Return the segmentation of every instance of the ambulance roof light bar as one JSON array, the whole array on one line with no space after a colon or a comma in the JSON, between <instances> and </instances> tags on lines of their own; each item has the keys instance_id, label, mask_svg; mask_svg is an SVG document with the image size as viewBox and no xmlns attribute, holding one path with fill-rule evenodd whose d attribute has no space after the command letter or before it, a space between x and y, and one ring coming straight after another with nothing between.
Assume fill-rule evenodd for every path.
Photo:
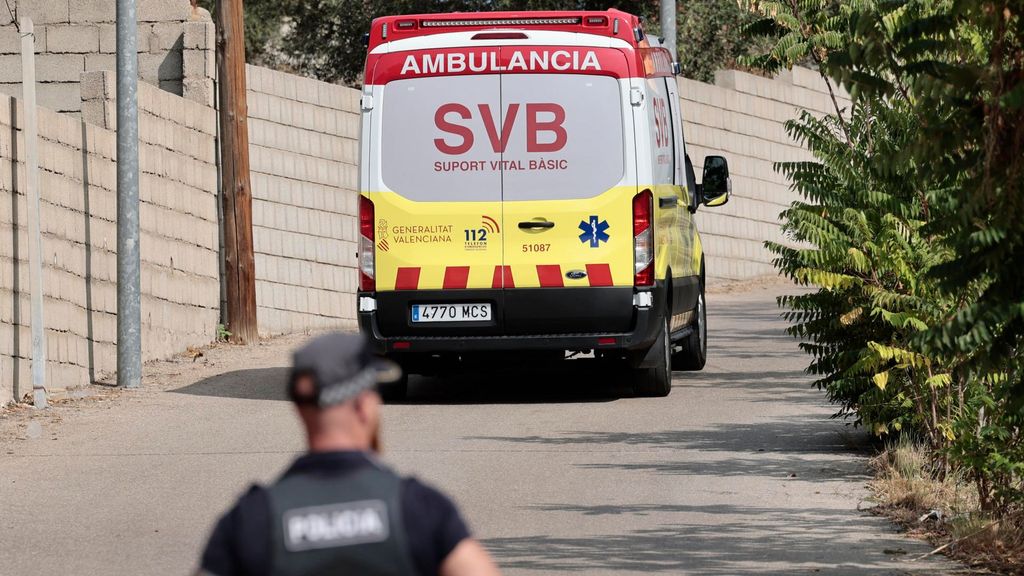
<instances>
[{"instance_id":1,"label":"ambulance roof light bar","mask_svg":"<svg viewBox=\"0 0 1024 576\"><path fill-rule=\"evenodd\" d=\"M638 44L637 36L640 25L638 17L616 9L602 11L575 10L561 11L462 12L429 14L411 14L376 17L369 33L363 41L371 53L379 44L410 37L460 31L482 32L499 30L518 29L528 33L532 30L542 28L554 31L583 33L608 36L625 40L633 44Z\"/></svg>"},{"instance_id":2,"label":"ambulance roof light bar","mask_svg":"<svg viewBox=\"0 0 1024 576\"><path fill-rule=\"evenodd\" d=\"M459 19L439 20L425 19L421 21L420 26L424 28L468 26L508 26L531 25L573 25L581 23L581 17L559 17L557 18L545 17L543 18L515 18L493 19Z\"/></svg>"}]
</instances>

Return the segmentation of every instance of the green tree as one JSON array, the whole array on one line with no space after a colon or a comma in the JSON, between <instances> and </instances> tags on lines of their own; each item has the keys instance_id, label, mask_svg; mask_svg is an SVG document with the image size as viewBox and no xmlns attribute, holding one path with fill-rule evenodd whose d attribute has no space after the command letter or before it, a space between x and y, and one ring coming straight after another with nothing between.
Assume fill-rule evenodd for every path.
<instances>
[{"instance_id":1,"label":"green tree","mask_svg":"<svg viewBox=\"0 0 1024 576\"><path fill-rule=\"evenodd\" d=\"M692 0L681 3L677 20L678 37L677 42L678 59L684 76L705 82L713 82L716 70L734 67L738 58L748 53L751 41L742 31L752 17L751 12L735 0Z\"/></svg>"},{"instance_id":2,"label":"green tree","mask_svg":"<svg viewBox=\"0 0 1024 576\"><path fill-rule=\"evenodd\" d=\"M249 63L271 67L281 66L282 42L287 13L292 0L243 0L245 22L246 58ZM199 0L199 5L207 10L216 18L216 0Z\"/></svg>"},{"instance_id":3,"label":"green tree","mask_svg":"<svg viewBox=\"0 0 1024 576\"><path fill-rule=\"evenodd\" d=\"M1024 220L1020 216L1024 203L1024 49L1021 16L1024 0L853 0L836 3L824 0L782 0L761 4L761 17L748 31L774 39L772 48L747 62L771 70L811 57L831 89L840 81L854 98L853 110L840 110L823 121L806 116L789 129L814 152L817 162L779 165L806 199L783 214L787 232L810 247L773 246L779 268L793 279L818 286L818 292L787 300L794 331L814 357L810 369L840 408L879 432L900 428L924 435L946 463L969 470L985 507L1006 512L1024 499L1024 358Z\"/></svg>"}]
</instances>

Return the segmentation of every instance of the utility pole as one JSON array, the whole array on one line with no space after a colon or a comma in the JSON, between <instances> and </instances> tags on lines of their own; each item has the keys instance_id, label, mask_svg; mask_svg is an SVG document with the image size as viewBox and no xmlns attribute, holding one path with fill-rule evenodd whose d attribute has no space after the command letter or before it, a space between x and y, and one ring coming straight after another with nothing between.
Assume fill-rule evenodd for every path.
<instances>
[{"instance_id":1,"label":"utility pole","mask_svg":"<svg viewBox=\"0 0 1024 576\"><path fill-rule=\"evenodd\" d=\"M141 340L139 214L139 160L138 156L139 136L137 100L138 65L136 0L117 0L116 12L117 150L117 384L126 388L137 388L141 382Z\"/></svg>"},{"instance_id":2,"label":"utility pole","mask_svg":"<svg viewBox=\"0 0 1024 576\"><path fill-rule=\"evenodd\" d=\"M677 10L676 0L660 0L660 22L661 34L664 38L664 47L670 51L673 63L679 60L676 48L677 36L676 20Z\"/></svg>"},{"instance_id":3,"label":"utility pole","mask_svg":"<svg viewBox=\"0 0 1024 576\"><path fill-rule=\"evenodd\" d=\"M28 213L30 287L31 357L31 373L34 406L38 409L46 408L48 404L45 388L46 360L46 341L43 309L42 250L38 156L38 113L36 105L36 81L34 47L34 24L30 18L22 18L19 28L22 42L22 85L25 116L23 130L26 151L25 160L27 181L26 194Z\"/></svg>"},{"instance_id":4,"label":"utility pole","mask_svg":"<svg viewBox=\"0 0 1024 576\"><path fill-rule=\"evenodd\" d=\"M258 341L255 290L255 272L252 229L252 200L250 178L243 8L243 0L217 0L217 53L219 92L220 143L222 164L222 187L224 249L228 329L231 333L231 341L241 344L250 344Z\"/></svg>"}]
</instances>

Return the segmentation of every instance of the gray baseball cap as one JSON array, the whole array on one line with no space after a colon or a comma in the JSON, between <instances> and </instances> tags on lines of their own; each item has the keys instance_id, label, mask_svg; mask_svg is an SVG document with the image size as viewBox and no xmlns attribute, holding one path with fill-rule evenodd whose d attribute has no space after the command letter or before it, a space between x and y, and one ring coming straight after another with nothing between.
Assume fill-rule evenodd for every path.
<instances>
[{"instance_id":1,"label":"gray baseball cap","mask_svg":"<svg viewBox=\"0 0 1024 576\"><path fill-rule=\"evenodd\" d=\"M363 391L374 388L379 384L393 382L401 378L401 369L397 364L377 356L371 351L367 341L362 335L345 333L329 333L312 339L293 353L293 363L288 385L289 396L296 404L316 404L323 408L343 403L355 397ZM300 376L311 376L316 390L311 398L297 395L295 387L296 382Z\"/></svg>"}]
</instances>

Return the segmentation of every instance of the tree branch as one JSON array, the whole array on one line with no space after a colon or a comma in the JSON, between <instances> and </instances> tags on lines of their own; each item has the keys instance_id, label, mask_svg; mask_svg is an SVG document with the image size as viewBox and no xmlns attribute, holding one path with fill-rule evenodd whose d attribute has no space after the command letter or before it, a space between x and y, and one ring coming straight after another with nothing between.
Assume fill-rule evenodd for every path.
<instances>
[{"instance_id":1,"label":"tree branch","mask_svg":"<svg viewBox=\"0 0 1024 576\"><path fill-rule=\"evenodd\" d=\"M11 16L14 25L16 30L20 33L20 24L18 20L17 10L16 6L12 9L10 2L10 0L4 0L7 9Z\"/></svg>"}]
</instances>

